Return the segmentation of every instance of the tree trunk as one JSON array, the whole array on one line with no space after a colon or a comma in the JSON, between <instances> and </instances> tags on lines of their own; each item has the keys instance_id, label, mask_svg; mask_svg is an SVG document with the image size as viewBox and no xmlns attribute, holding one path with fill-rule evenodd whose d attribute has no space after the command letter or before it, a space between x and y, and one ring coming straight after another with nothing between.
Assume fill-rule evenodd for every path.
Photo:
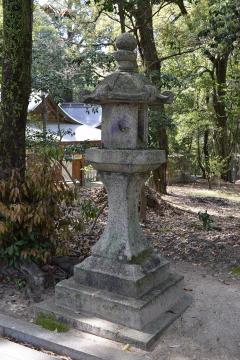
<instances>
[{"instance_id":1,"label":"tree trunk","mask_svg":"<svg viewBox=\"0 0 240 360\"><path fill-rule=\"evenodd\" d=\"M2 78L1 108L0 131L0 178L8 177L14 169L19 171L24 177L26 156L25 137L27 113L29 98L31 90L31 66L32 44L32 24L33 0L3 0L3 55Z\"/></svg>"},{"instance_id":2,"label":"tree trunk","mask_svg":"<svg viewBox=\"0 0 240 360\"><path fill-rule=\"evenodd\" d=\"M209 155L209 128L206 128L204 132L204 138L203 151L204 157L205 169L207 173L210 173Z\"/></svg>"},{"instance_id":3,"label":"tree trunk","mask_svg":"<svg viewBox=\"0 0 240 360\"><path fill-rule=\"evenodd\" d=\"M139 31L140 37L140 44L142 51L144 62L145 71L146 73L152 81L160 90L161 86L161 63L157 51L154 36L153 26L152 19L152 5L150 0L148 0L139 2L133 14L136 20L136 25ZM167 191L167 185L166 176L167 164L164 164L155 170L153 175L155 186L157 191L165 194ZM168 155L168 139L167 134L166 127L160 124L162 115L164 113L164 109L162 106L159 110L159 125L157 133L157 142L159 147L166 152L166 155Z\"/></svg>"},{"instance_id":4,"label":"tree trunk","mask_svg":"<svg viewBox=\"0 0 240 360\"><path fill-rule=\"evenodd\" d=\"M221 160L226 161L226 169L222 175L222 178L227 181L230 180L230 172L228 169L228 165L230 162L230 155L229 151L230 149L228 141L228 133L227 128L228 122L228 118L225 101L226 91L227 68L228 64L229 54L225 54L225 55L214 60L214 68L216 83L214 86L213 97L213 105L216 116L216 121L218 129L216 138L217 148L217 152Z\"/></svg>"},{"instance_id":5,"label":"tree trunk","mask_svg":"<svg viewBox=\"0 0 240 360\"><path fill-rule=\"evenodd\" d=\"M47 132L48 116L48 110L47 106L46 97L44 93L41 97L42 99L42 114L43 130L43 138L46 143Z\"/></svg>"},{"instance_id":6,"label":"tree trunk","mask_svg":"<svg viewBox=\"0 0 240 360\"><path fill-rule=\"evenodd\" d=\"M197 139L197 157L199 168L201 169L202 173L203 180L204 179L206 179L206 172L204 167L202 163L201 153L200 142L200 135L198 130Z\"/></svg>"},{"instance_id":7,"label":"tree trunk","mask_svg":"<svg viewBox=\"0 0 240 360\"><path fill-rule=\"evenodd\" d=\"M121 33L125 33L126 32L125 21L125 14L123 0L118 0L118 12L120 20L121 32Z\"/></svg>"},{"instance_id":8,"label":"tree trunk","mask_svg":"<svg viewBox=\"0 0 240 360\"><path fill-rule=\"evenodd\" d=\"M205 175L207 179L208 183L209 190L210 189L212 189L212 176L210 167L209 150L209 128L207 127L204 132L204 136L203 151L204 159Z\"/></svg>"}]
</instances>

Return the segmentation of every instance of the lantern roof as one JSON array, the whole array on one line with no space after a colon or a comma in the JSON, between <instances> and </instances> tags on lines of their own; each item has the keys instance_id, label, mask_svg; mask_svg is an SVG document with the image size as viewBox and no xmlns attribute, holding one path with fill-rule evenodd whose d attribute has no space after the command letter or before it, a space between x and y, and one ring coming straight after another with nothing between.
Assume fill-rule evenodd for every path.
<instances>
[{"instance_id":1,"label":"lantern roof","mask_svg":"<svg viewBox=\"0 0 240 360\"><path fill-rule=\"evenodd\" d=\"M137 44L136 39L129 33L124 33L117 38L116 43L117 51L113 54L118 64L117 71L114 72L101 81L93 92L84 98L85 103L105 104L106 103L144 103L150 105L159 105L163 103L171 103L173 99L173 96L171 92L165 92L161 94L155 85L153 85L149 79L145 75L138 72L136 48Z\"/></svg>"}]
</instances>

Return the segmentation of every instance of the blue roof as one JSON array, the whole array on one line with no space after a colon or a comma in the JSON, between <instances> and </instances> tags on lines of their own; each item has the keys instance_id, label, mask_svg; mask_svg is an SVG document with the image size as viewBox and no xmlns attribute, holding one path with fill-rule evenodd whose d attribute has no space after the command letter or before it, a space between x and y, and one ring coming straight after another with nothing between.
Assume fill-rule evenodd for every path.
<instances>
[{"instance_id":1,"label":"blue roof","mask_svg":"<svg viewBox=\"0 0 240 360\"><path fill-rule=\"evenodd\" d=\"M49 123L51 124L47 124L47 131L54 135L58 138L59 134L59 130L61 132L61 136L62 136L61 142L73 142L96 141L101 141L101 130L96 128L91 127L86 125L74 124L59 124ZM29 132L34 134L36 132L42 132L42 128L35 124L29 124L27 128L28 128Z\"/></svg>"},{"instance_id":2,"label":"blue roof","mask_svg":"<svg viewBox=\"0 0 240 360\"><path fill-rule=\"evenodd\" d=\"M97 127L101 124L102 116L102 110L101 106L97 105L89 105L82 103L61 103L63 104L59 104L60 109L69 117L76 122L83 125L87 125L93 127Z\"/></svg>"}]
</instances>

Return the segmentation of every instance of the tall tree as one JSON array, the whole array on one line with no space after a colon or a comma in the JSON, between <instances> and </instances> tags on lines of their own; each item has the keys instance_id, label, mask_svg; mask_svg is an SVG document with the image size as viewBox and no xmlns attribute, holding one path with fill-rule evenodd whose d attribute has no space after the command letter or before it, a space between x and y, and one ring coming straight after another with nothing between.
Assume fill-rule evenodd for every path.
<instances>
[{"instance_id":1,"label":"tall tree","mask_svg":"<svg viewBox=\"0 0 240 360\"><path fill-rule=\"evenodd\" d=\"M35 7L34 18L33 41L33 89L43 89L51 92L54 97L61 101L77 101L83 92L87 89L94 87L103 73L112 67L113 57L102 48L113 43L111 33L111 26L108 26L108 32L104 28L96 24L101 14L94 5L88 6L82 1L76 0L61 0L57 2L50 1Z\"/></svg>"},{"instance_id":2,"label":"tall tree","mask_svg":"<svg viewBox=\"0 0 240 360\"><path fill-rule=\"evenodd\" d=\"M157 47L155 32L153 21L154 16L159 13L162 9L168 5L173 4L177 7L182 15L186 15L187 13L183 0L174 0L170 1L160 0L135 0L131 1L123 0L119 1L119 0L112 1L108 0L103 1L95 0L96 3L103 7L103 9L109 12L113 12L119 15L121 30L123 33L126 29L133 32L137 39L139 52L145 72L156 86L161 90L161 67L162 59L159 55ZM164 150L168 156L168 140L166 122L166 118L163 107L154 110L155 134L154 144ZM166 193L167 189L166 173L167 167L167 162L158 169L154 171L154 180L157 191L161 193Z\"/></svg>"},{"instance_id":3,"label":"tall tree","mask_svg":"<svg viewBox=\"0 0 240 360\"><path fill-rule=\"evenodd\" d=\"M203 44L204 54L210 62L211 66L208 72L212 80L212 93L213 107L215 114L216 128L215 133L216 149L220 159L226 162L226 167L222 174L223 180L231 180L231 174L229 165L231 158L232 145L230 141L229 124L229 112L227 107L228 87L228 73L230 61L235 48L238 44L240 29L240 9L238 0L229 0L218 2L211 0L206 1L202 0L202 7L205 11L205 20L204 17L204 12L201 16L203 20L200 28L202 27L198 34L199 40Z\"/></svg>"},{"instance_id":4,"label":"tall tree","mask_svg":"<svg viewBox=\"0 0 240 360\"><path fill-rule=\"evenodd\" d=\"M0 129L0 178L6 177L10 175L13 169L18 170L23 177L25 170L25 136L27 112L28 105L31 88L31 65L32 43L32 26L33 0L3 0L3 53L2 76L1 108Z\"/></svg>"},{"instance_id":5,"label":"tall tree","mask_svg":"<svg viewBox=\"0 0 240 360\"><path fill-rule=\"evenodd\" d=\"M146 74L150 77L154 84L156 84L160 91L161 83L161 61L158 54L154 37L153 20L153 9L152 2L149 0L143 2L139 1L136 8L133 12L133 14L136 20L136 26L139 32L140 37L139 42L142 51L144 66ZM157 146L166 151L166 155L168 155L168 143L167 132L166 127L161 120L162 114L164 112L164 108L160 107L154 117L158 124L157 129ZM154 171L154 179L156 190L161 193L166 193L167 191L166 171L167 167L167 163L163 163L159 168Z\"/></svg>"}]
</instances>

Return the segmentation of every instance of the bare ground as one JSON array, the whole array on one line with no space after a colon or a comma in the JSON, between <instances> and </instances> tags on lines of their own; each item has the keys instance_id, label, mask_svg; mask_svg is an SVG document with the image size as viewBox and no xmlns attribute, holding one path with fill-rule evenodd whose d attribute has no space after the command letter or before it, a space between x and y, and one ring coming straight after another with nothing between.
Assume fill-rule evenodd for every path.
<instances>
[{"instance_id":1,"label":"bare ground","mask_svg":"<svg viewBox=\"0 0 240 360\"><path fill-rule=\"evenodd\" d=\"M220 188L213 190L208 190L204 183L180 186L172 186L168 188L168 195L163 196L158 210L147 209L147 220L142 226L145 233L149 238L152 245L156 248L166 257L173 261L183 260L192 263L196 263L206 266L211 270L227 274L232 270L240 266L240 185L226 185ZM71 244L71 250L73 254L83 255L89 255L91 246L98 240L103 230L107 220L107 209L106 207L98 220L97 226L89 233L87 232L77 237ZM107 197L101 189L88 190L88 196L91 196L99 207L105 202ZM198 211L205 212L206 210L211 217L212 222L210 230L204 230L203 225L198 216Z\"/></svg>"},{"instance_id":2,"label":"bare ground","mask_svg":"<svg viewBox=\"0 0 240 360\"><path fill-rule=\"evenodd\" d=\"M190 292L193 297L194 301L191 307L183 314L182 318L178 320L171 326L160 340L151 355L153 360L240 360L240 283L238 282L229 280L228 285L222 283L216 278L209 274L208 269L200 266L195 266L189 263L180 262L175 265L175 269L185 276L185 287Z\"/></svg>"}]
</instances>

